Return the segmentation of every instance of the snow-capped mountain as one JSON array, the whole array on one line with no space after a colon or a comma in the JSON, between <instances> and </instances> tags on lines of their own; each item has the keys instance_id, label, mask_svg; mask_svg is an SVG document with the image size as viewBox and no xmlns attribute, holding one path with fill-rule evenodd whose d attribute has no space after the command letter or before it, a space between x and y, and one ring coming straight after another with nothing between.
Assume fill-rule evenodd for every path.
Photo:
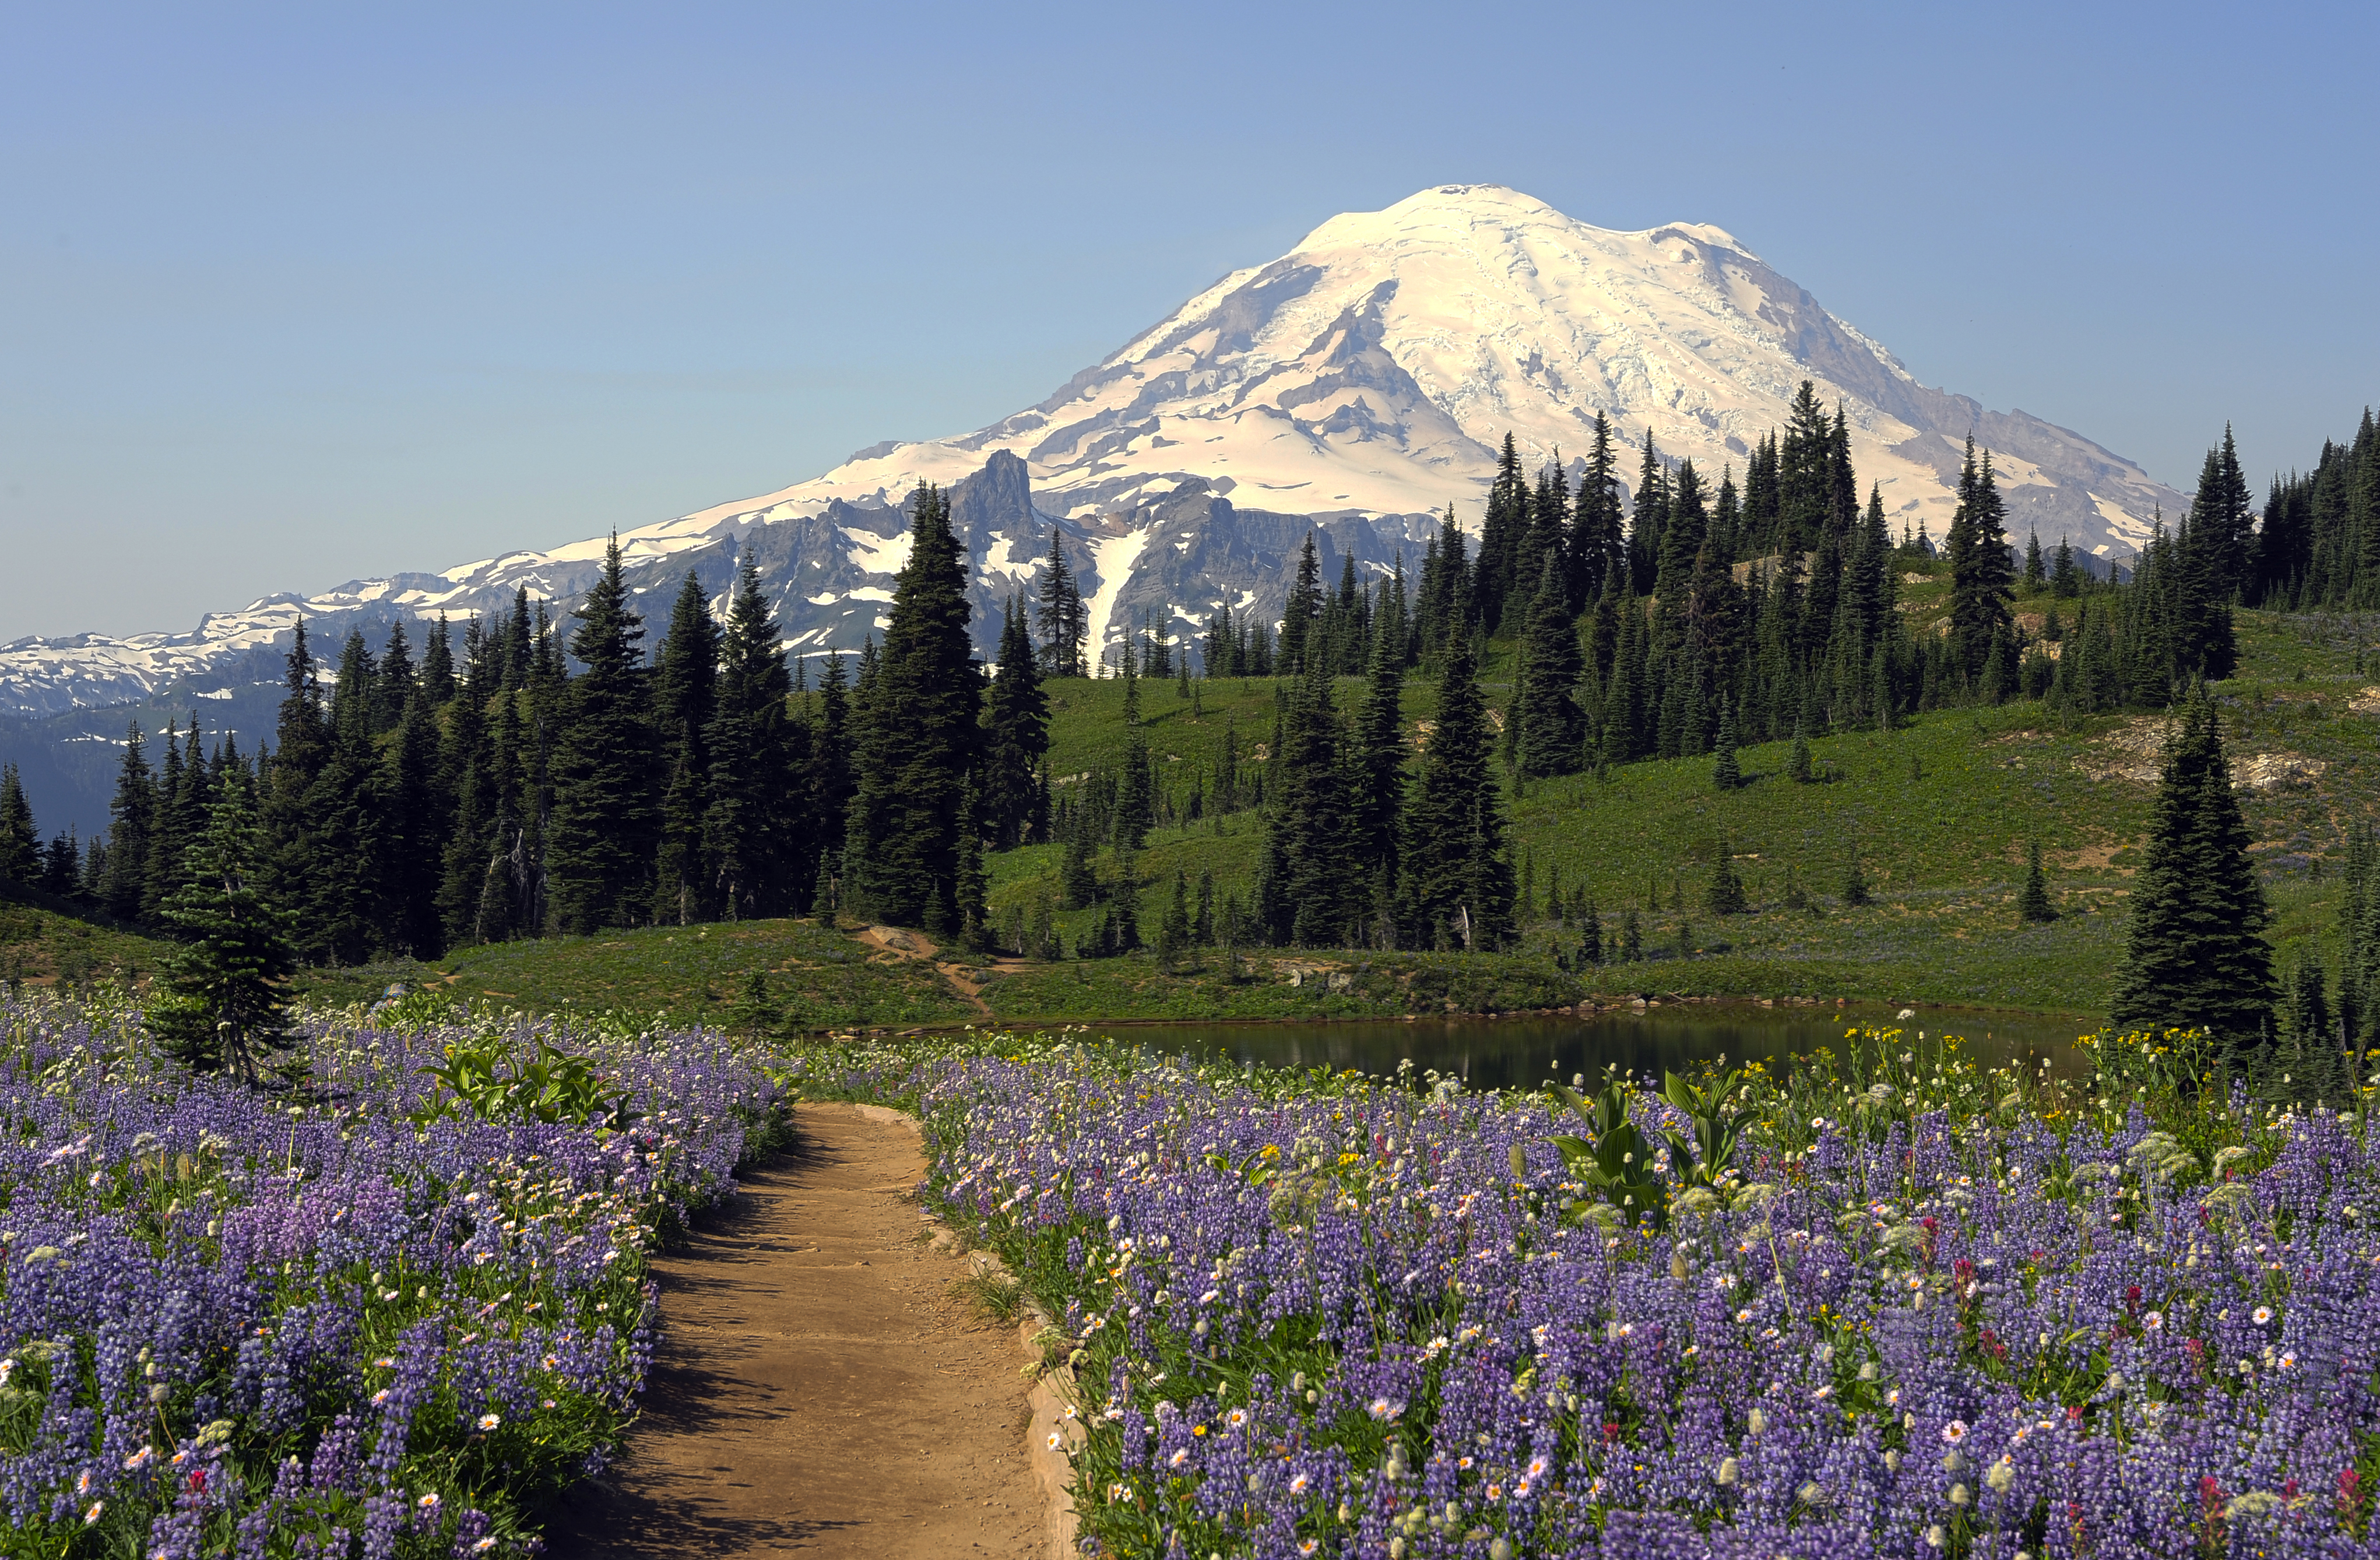
<instances>
[{"instance_id":1,"label":"snow-capped mountain","mask_svg":"<svg viewBox=\"0 0 2380 1560\"><path fill-rule=\"evenodd\" d=\"M1598 410L1630 445L1650 433L1665 457L1740 469L1755 440L1779 424L1802 379L1846 408L1860 481L1879 483L1893 520L1944 530L1962 444L1970 432L1995 453L2015 533L2070 538L2101 556L2129 555L2158 506L2177 513L2184 498L2079 434L1919 384L1896 360L1718 227L1683 223L1630 234L1595 227L1499 185L1429 189L1380 212L1334 216L1279 260L1231 274L1038 405L960 438L875 445L814 480L623 534L634 584L657 617L689 567L717 598L745 550L759 562L793 651L852 648L877 628L907 545L903 499L920 480L949 485L976 573L979 639L990 648L1002 598L1037 588L1055 531L1089 602L1096 645L1111 646L1133 621L1161 614L1190 632L1220 605L1277 616L1298 542L1315 527L1332 577L1347 553L1369 572L1417 560L1424 526L1450 503L1474 527L1506 430L1531 463L1581 455ZM350 626L502 610L519 587L565 605L586 589L604 551L601 539L258 603L177 634L19 640L0 648L0 713L36 718L172 694L214 696L273 677L298 615L334 637Z\"/></svg>"}]
</instances>

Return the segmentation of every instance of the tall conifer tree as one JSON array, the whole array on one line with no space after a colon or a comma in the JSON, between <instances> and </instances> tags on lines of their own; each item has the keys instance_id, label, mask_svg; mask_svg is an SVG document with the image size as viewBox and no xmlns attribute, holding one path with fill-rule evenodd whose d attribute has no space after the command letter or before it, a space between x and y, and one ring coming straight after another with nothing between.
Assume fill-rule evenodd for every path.
<instances>
[{"instance_id":1,"label":"tall conifer tree","mask_svg":"<svg viewBox=\"0 0 2380 1560\"><path fill-rule=\"evenodd\" d=\"M2109 1018L2127 1029L2202 1028L2234 1044L2253 1040L2267 1032L2274 998L2270 946L2262 934L2271 917L2248 851L2251 839L2231 786L2214 703L2202 686L2193 692L2174 728L2163 762L2143 862L2133 885L2131 925Z\"/></svg>"},{"instance_id":2,"label":"tall conifer tree","mask_svg":"<svg viewBox=\"0 0 2380 1560\"><path fill-rule=\"evenodd\" d=\"M1021 603L1012 601L1004 606L998 668L990 689L986 772L981 801L986 834L997 849L1014 848L1028 836L1039 795L1036 771L1048 749L1049 710Z\"/></svg>"},{"instance_id":3,"label":"tall conifer tree","mask_svg":"<svg viewBox=\"0 0 2380 1560\"><path fill-rule=\"evenodd\" d=\"M848 818L847 871L859 898L881 920L945 932L958 930L957 878L961 803L980 750L981 676L972 652L964 553L951 529L947 498L938 490L922 483L912 497L913 526L910 556L898 576L875 688L869 694L858 734L857 785Z\"/></svg>"},{"instance_id":4,"label":"tall conifer tree","mask_svg":"<svg viewBox=\"0 0 2380 1560\"><path fill-rule=\"evenodd\" d=\"M573 615L570 652L587 670L568 683L564 703L565 723L552 763L552 805L546 847L553 920L559 932L585 935L601 928L644 924L650 918L656 825L656 798L650 698L641 649L644 629L625 582L617 536L607 544L603 570Z\"/></svg>"},{"instance_id":5,"label":"tall conifer tree","mask_svg":"<svg viewBox=\"0 0 2380 1560\"><path fill-rule=\"evenodd\" d=\"M1408 808L1401 859L1405 885L1402 899L1408 933L1427 947L1444 935L1454 946L1487 950L1500 946L1511 931L1515 889L1504 843L1502 798L1491 764L1493 738L1476 676L1476 662L1469 634L1456 634L1440 683L1436 725L1425 750Z\"/></svg>"}]
</instances>

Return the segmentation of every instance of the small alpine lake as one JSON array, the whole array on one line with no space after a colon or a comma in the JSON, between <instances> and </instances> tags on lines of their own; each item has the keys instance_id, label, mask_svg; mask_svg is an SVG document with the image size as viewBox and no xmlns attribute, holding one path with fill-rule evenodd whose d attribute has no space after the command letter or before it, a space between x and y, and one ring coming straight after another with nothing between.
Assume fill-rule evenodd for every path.
<instances>
[{"instance_id":1,"label":"small alpine lake","mask_svg":"<svg viewBox=\"0 0 2380 1560\"><path fill-rule=\"evenodd\" d=\"M1709 1062L1758 1059L1771 1065L1824 1047L1841 1053L1847 1030L1864 1025L1903 1030L1911 1039L1951 1034L1966 1038L1977 1061L1995 1066L2030 1054L2066 1066L2076 1037L2092 1028L2086 1019L2049 1015L1924 1007L1904 1021L1897 1008L1870 1005L1766 1006L1752 1002L1649 1003L1643 1011L1608 1009L1593 1014L1336 1021L1139 1023L1082 1027L1153 1051L1273 1066L1392 1074L1409 1058L1416 1074L1433 1069L1479 1089L1524 1088L1600 1072L1608 1066L1654 1075Z\"/></svg>"}]
</instances>

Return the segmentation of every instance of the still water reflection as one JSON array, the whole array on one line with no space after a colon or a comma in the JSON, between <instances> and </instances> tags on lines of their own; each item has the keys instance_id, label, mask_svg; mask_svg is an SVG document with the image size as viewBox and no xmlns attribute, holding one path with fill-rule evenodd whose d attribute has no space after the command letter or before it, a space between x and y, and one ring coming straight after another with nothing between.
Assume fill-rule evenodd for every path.
<instances>
[{"instance_id":1,"label":"still water reflection","mask_svg":"<svg viewBox=\"0 0 2380 1560\"><path fill-rule=\"evenodd\" d=\"M1760 1058L1772 1063L1827 1045L1840 1054L1846 1030L1860 1022L1967 1037L1978 1059L1996 1066L2027 1054L2046 1056L2062 1068L2071 1059L2071 1041L2086 1027L2072 1019L1926 1008L1904 1022L1888 1007L1765 1008L1750 1004L1695 1004L1651 1008L1643 1014L1400 1021L1137 1024L1111 1030L1116 1038L1160 1051L1290 1066L1324 1066L1386 1074L1410 1057L1416 1071L1434 1068L1481 1089L1532 1087L1549 1079L1597 1074L1608 1065L1651 1074L1707 1060Z\"/></svg>"}]
</instances>

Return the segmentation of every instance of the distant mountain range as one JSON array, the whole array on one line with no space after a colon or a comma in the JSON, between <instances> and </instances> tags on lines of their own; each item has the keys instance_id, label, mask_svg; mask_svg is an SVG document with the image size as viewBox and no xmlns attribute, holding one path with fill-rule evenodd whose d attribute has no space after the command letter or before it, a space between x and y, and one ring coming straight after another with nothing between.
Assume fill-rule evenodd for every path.
<instances>
[{"instance_id":1,"label":"distant mountain range","mask_svg":"<svg viewBox=\"0 0 2380 1560\"><path fill-rule=\"evenodd\" d=\"M2144 541L2156 508L2178 514L2188 500L2079 433L1919 384L1895 359L1719 228L1683 223L1630 234L1595 227L1499 185L1428 189L1381 212L1334 216L1279 260L1231 274L1038 405L963 437L875 445L812 481L624 533L632 583L658 617L689 567L718 598L745 550L758 558L792 652L852 649L879 626L907 545L904 498L920 479L947 485L973 563L979 642L993 643L1002 598L1036 589L1055 533L1087 600L1095 649L1106 649L1144 615L1167 615L1186 633L1223 604L1277 618L1302 537L1318 530L1329 577L1348 554L1369 574L1418 559L1425 530L1450 502L1473 528L1508 430L1530 464L1579 460L1598 411L1633 445L1649 431L1665 457L1739 469L1806 378L1846 410L1860 485L1879 484L1895 529L1921 522L1941 536L1966 436L1993 449L2016 537L2033 530L2112 561ZM302 614L331 647L353 627L377 640L394 619L503 611L519 588L566 608L601 567L602 539L300 595L273 595L178 633L20 640L0 648L0 751L22 763L43 819L91 821L92 783L129 715L188 718L260 737L292 625Z\"/></svg>"}]
</instances>

